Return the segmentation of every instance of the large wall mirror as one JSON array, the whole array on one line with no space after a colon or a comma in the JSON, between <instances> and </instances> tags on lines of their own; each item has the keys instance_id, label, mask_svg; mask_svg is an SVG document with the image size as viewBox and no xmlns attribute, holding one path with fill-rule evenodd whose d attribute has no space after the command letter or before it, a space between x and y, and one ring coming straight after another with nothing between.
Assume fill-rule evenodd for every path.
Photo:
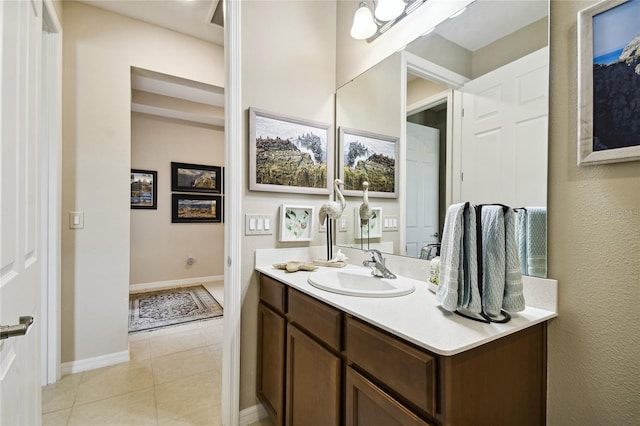
<instances>
[{"instance_id":1,"label":"large wall mirror","mask_svg":"<svg viewBox=\"0 0 640 426\"><path fill-rule=\"evenodd\" d=\"M365 170L380 170L380 156L376 152L375 140L397 140L398 146L395 157L397 197L369 197L369 203L376 213L376 222L361 226L357 210L363 201L361 188L357 188L357 195L347 196L347 205L336 236L336 245L362 249L375 248L387 253L424 258L428 245L440 242L446 209L450 204L465 201L475 203L499 203L546 214L547 189L548 81L549 3L541 0L476 0L461 14L443 22L433 29L425 28L425 34L337 90L336 97L336 151L339 158L337 176L352 176ZM546 257L546 219L536 249ZM523 270L526 275L546 276L546 264L534 272ZM358 133L373 137L374 142L357 140Z\"/></svg>"}]
</instances>

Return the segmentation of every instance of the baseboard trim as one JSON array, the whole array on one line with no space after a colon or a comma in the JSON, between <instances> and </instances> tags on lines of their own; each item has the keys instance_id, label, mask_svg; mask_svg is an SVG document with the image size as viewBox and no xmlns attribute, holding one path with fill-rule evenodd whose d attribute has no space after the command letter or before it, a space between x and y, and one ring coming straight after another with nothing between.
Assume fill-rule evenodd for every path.
<instances>
[{"instance_id":1,"label":"baseboard trim","mask_svg":"<svg viewBox=\"0 0 640 426\"><path fill-rule=\"evenodd\" d=\"M66 375L91 370L98 368L109 366L130 361L130 355L128 350L119 352L86 359L77 361L68 362L61 365L61 375Z\"/></svg>"},{"instance_id":2,"label":"baseboard trim","mask_svg":"<svg viewBox=\"0 0 640 426\"><path fill-rule=\"evenodd\" d=\"M268 417L268 413L260 403L251 407L246 408L240 411L239 416L239 422L240 426L246 426L259 421L264 418Z\"/></svg>"},{"instance_id":3,"label":"baseboard trim","mask_svg":"<svg viewBox=\"0 0 640 426\"><path fill-rule=\"evenodd\" d=\"M188 286L204 282L215 281L224 281L224 275L218 275L214 276L209 276L163 281L146 283L130 284L129 289L129 293L135 293L181 287Z\"/></svg>"}]
</instances>

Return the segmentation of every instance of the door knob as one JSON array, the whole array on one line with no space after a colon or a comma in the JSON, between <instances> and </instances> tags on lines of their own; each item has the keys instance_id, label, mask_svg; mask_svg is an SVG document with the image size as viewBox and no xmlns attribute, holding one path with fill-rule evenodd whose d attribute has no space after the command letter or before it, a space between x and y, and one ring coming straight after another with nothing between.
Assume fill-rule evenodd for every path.
<instances>
[{"instance_id":1,"label":"door knob","mask_svg":"<svg viewBox=\"0 0 640 426\"><path fill-rule=\"evenodd\" d=\"M33 324L34 318L31 316L21 316L19 320L20 324L9 326L0 325L0 340L6 339L10 337L21 336L26 334L29 328Z\"/></svg>"}]
</instances>

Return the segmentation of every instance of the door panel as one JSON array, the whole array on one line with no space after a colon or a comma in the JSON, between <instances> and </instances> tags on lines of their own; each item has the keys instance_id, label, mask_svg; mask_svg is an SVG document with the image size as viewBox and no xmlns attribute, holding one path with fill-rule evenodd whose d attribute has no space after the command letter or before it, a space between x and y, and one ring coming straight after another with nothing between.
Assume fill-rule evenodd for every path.
<instances>
[{"instance_id":1,"label":"door panel","mask_svg":"<svg viewBox=\"0 0 640 426\"><path fill-rule=\"evenodd\" d=\"M0 256L0 323L4 326L18 324L20 316L32 316L36 320L24 336L0 340L0 425L40 424L40 355L39 307L41 271L40 260L40 208L41 192L39 184L40 172L39 133L40 83L40 53L42 22L42 4L40 0L0 2L0 20L2 24L0 57L2 70L0 84L1 97L0 122L2 149L1 153Z\"/></svg>"},{"instance_id":2,"label":"door panel","mask_svg":"<svg viewBox=\"0 0 640 426\"><path fill-rule=\"evenodd\" d=\"M469 201L476 204L485 203L504 203L515 207L546 205L546 185L540 183L546 181L547 168L548 66L548 48L540 50L471 81L464 86L462 97L463 109L461 155L461 201Z\"/></svg>"},{"instance_id":3,"label":"door panel","mask_svg":"<svg viewBox=\"0 0 640 426\"><path fill-rule=\"evenodd\" d=\"M407 122L406 173L407 179L406 204L406 230L405 254L414 257L418 257L421 248L430 243L438 242L438 238L433 236L439 229L439 141L440 133L438 129Z\"/></svg>"}]
</instances>

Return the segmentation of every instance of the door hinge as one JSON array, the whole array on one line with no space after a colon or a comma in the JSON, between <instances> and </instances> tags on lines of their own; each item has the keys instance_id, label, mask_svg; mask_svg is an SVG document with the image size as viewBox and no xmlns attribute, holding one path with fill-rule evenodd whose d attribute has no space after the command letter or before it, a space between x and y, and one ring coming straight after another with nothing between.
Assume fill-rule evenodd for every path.
<instances>
[{"instance_id":1,"label":"door hinge","mask_svg":"<svg viewBox=\"0 0 640 426\"><path fill-rule=\"evenodd\" d=\"M464 175L462 171L461 173L461 181L465 180L464 179Z\"/></svg>"},{"instance_id":2,"label":"door hinge","mask_svg":"<svg viewBox=\"0 0 640 426\"><path fill-rule=\"evenodd\" d=\"M465 111L463 107L461 111L461 116L464 117L465 115Z\"/></svg>"}]
</instances>

